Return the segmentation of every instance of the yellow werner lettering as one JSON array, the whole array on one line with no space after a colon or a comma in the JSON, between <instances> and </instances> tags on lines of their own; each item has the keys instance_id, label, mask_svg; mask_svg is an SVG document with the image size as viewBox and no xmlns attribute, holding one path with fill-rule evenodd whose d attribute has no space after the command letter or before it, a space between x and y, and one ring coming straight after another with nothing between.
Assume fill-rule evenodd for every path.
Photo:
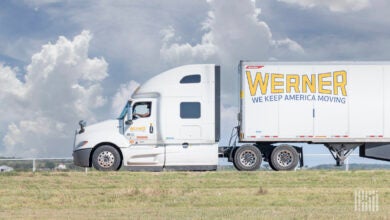
<instances>
[{"instance_id":1,"label":"yellow werner lettering","mask_svg":"<svg viewBox=\"0 0 390 220\"><path fill-rule=\"evenodd\" d=\"M328 87L331 86L332 82L327 79L331 77L331 73L330 72L328 73L323 73L318 75L318 92L324 94L330 94L333 92L330 90L323 87L326 86Z\"/></svg>"},{"instance_id":2,"label":"yellow werner lettering","mask_svg":"<svg viewBox=\"0 0 390 220\"><path fill-rule=\"evenodd\" d=\"M307 93L307 89L308 87L311 93L315 93L316 91L316 76L317 75L313 74L312 73L310 81L308 75L303 75L302 78L302 91L303 93Z\"/></svg>"},{"instance_id":3,"label":"yellow werner lettering","mask_svg":"<svg viewBox=\"0 0 390 220\"><path fill-rule=\"evenodd\" d=\"M270 73L266 73L256 72L254 76L254 81L252 78L252 74L250 71L246 71L246 76L251 96L256 96L258 91L260 91L261 95L266 95L268 90L270 94L287 93L314 93L338 95L347 96L347 92L346 88L347 84L347 72L343 70L339 71L307 75L291 74Z\"/></svg>"},{"instance_id":4,"label":"yellow werner lettering","mask_svg":"<svg viewBox=\"0 0 390 220\"><path fill-rule=\"evenodd\" d=\"M346 71L335 71L333 74L333 89L335 96L336 94L337 96L340 89L343 96L347 96L346 88L347 80L347 75Z\"/></svg>"},{"instance_id":5,"label":"yellow werner lettering","mask_svg":"<svg viewBox=\"0 0 390 220\"><path fill-rule=\"evenodd\" d=\"M263 77L262 79L261 73L256 73L255 80L252 84L252 79L250 71L246 71L247 79L248 82L251 95L251 96L255 96L256 94L258 85L260 85L260 88L262 95L265 95L267 91L268 82L269 80L269 74L265 74L264 80Z\"/></svg>"},{"instance_id":6,"label":"yellow werner lettering","mask_svg":"<svg viewBox=\"0 0 390 220\"><path fill-rule=\"evenodd\" d=\"M283 89L284 84L283 77L284 79L284 75L282 74L271 74L271 93L283 93L284 91L284 87Z\"/></svg>"},{"instance_id":7,"label":"yellow werner lettering","mask_svg":"<svg viewBox=\"0 0 390 220\"><path fill-rule=\"evenodd\" d=\"M291 89L294 88L295 92L296 93L300 93L299 85L300 81L299 79L299 75L295 74L288 74L286 77L286 91L287 93L291 93Z\"/></svg>"}]
</instances>

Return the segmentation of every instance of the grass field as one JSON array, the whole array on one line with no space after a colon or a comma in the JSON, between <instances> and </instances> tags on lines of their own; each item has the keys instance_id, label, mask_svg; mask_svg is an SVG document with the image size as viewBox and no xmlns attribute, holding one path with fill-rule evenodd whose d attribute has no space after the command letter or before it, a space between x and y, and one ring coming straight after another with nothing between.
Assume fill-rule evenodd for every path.
<instances>
[{"instance_id":1,"label":"grass field","mask_svg":"<svg viewBox=\"0 0 390 220\"><path fill-rule=\"evenodd\" d=\"M4 173L0 174L0 219L94 219L98 218L121 219L283 219L390 219L390 171L317 171L273 172L269 171L249 172L226 171L218 172L166 172L154 173L132 172L111 172L107 173L94 171L87 174L80 172L72 172ZM379 212L355 212L354 191L359 190L377 190L379 197Z\"/></svg>"}]
</instances>

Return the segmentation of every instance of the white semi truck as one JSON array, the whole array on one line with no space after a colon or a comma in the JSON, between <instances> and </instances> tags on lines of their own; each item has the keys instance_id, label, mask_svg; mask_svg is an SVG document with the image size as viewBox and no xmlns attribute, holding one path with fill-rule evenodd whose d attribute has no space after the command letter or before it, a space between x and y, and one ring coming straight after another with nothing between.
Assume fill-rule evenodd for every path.
<instances>
[{"instance_id":1,"label":"white semi truck","mask_svg":"<svg viewBox=\"0 0 390 220\"><path fill-rule=\"evenodd\" d=\"M153 77L136 90L118 118L87 126L84 121L79 121L80 128L76 130L73 152L74 164L83 167L94 167L99 170L117 170L123 166L131 170L217 170L218 157L226 157L239 170L251 171L258 169L262 161L267 161L273 170L292 170L299 165L303 166L303 154L301 148L293 145L296 143L322 144L329 149L339 166L357 146L361 157L390 161L390 62L315 62L308 63L254 62L241 61L238 68L240 87L236 97L240 99L240 109L238 113L238 126L233 128L229 146L220 147L220 67L212 64L188 65L172 69Z\"/></svg>"}]
</instances>

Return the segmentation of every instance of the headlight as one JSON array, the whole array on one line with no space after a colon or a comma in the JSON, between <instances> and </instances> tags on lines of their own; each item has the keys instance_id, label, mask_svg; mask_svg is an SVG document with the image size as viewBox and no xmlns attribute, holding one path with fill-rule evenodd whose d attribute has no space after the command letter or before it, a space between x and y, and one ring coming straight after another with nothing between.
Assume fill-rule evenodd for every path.
<instances>
[{"instance_id":1,"label":"headlight","mask_svg":"<svg viewBox=\"0 0 390 220\"><path fill-rule=\"evenodd\" d=\"M87 144L89 142L87 141L80 141L82 142L78 143L76 148L79 148Z\"/></svg>"}]
</instances>

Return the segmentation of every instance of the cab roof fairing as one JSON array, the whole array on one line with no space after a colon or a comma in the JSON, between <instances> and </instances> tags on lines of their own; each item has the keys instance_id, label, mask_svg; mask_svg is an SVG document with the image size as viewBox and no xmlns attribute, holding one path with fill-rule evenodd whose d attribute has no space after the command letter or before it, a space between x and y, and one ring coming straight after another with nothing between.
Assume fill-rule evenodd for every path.
<instances>
[{"instance_id":1,"label":"cab roof fairing","mask_svg":"<svg viewBox=\"0 0 390 220\"><path fill-rule=\"evenodd\" d=\"M161 96L178 96L178 89L180 85L180 80L185 76L192 74L201 74L206 72L209 70L214 70L215 66L214 64L197 64L193 65L187 65L178 67L161 73L153 77L136 89L132 96L132 99L141 98L155 98Z\"/></svg>"}]
</instances>

